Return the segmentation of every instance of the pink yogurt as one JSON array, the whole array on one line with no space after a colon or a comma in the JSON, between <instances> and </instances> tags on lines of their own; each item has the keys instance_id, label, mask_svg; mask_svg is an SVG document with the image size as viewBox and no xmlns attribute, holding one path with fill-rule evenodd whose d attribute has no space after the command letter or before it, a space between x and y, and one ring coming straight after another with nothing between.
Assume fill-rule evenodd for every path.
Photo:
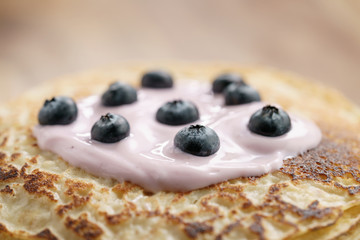
<instances>
[{"instance_id":1,"label":"pink yogurt","mask_svg":"<svg viewBox=\"0 0 360 240\"><path fill-rule=\"evenodd\" d=\"M70 163L98 176L115 178L120 181L129 181L137 184L149 191L189 191L234 178L250 176L258 176L279 169L282 165L284 159L295 156L317 146L321 139L321 132L315 124L308 120L290 114L292 129L284 135L277 137L265 137L254 134L248 130L247 126L250 116L266 104L259 102L234 106L225 106L222 95L212 95L210 85L197 82L190 83L170 89L138 89L138 101L132 104L115 107L105 107L101 105L100 96L91 96L78 102L78 116L76 121L69 125L43 126L35 126L33 132L40 148L54 152ZM209 157L200 157L183 152L174 146L173 141L176 134L183 126L169 126L157 122L155 116L157 109L166 102L179 99L190 100L196 104L200 113L200 119L192 124L206 125L214 130L220 138L220 150ZM127 119L130 125L130 135L126 138L117 143L107 144L91 140L90 133L92 126L100 117L109 112L122 115Z\"/></svg>"}]
</instances>

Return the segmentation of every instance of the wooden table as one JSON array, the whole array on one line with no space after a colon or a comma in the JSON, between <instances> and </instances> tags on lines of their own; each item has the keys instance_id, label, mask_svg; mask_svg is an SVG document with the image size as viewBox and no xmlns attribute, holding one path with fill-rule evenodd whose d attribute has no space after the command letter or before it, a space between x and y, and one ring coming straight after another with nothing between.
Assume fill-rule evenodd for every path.
<instances>
[{"instance_id":1,"label":"wooden table","mask_svg":"<svg viewBox=\"0 0 360 240\"><path fill-rule=\"evenodd\" d=\"M57 76L117 62L131 60L161 60L168 59L216 61L221 60L235 61L244 64L262 64L296 72L304 76L336 87L352 100L360 104L360 22L360 0L332 1L325 0L319 1L254 0L250 1L228 0L193 0L171 1L164 0L144 1L117 1L113 0L103 1L43 1L39 0L27 1L1 0L0 5L0 102L14 97L30 87Z\"/></svg>"}]
</instances>

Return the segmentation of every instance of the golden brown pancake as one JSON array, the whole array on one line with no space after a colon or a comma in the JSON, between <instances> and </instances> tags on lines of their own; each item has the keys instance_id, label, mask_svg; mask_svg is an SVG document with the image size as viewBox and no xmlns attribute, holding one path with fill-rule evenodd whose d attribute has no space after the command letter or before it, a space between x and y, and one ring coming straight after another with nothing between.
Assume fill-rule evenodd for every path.
<instances>
[{"instance_id":1,"label":"golden brown pancake","mask_svg":"<svg viewBox=\"0 0 360 240\"><path fill-rule=\"evenodd\" d=\"M0 106L0 239L182 239L360 239L360 110L335 90L303 79L295 75L261 67L241 67L236 64L202 63L172 63L138 64L121 65L55 80L32 90L13 101ZM132 183L97 177L71 165L55 154L39 149L31 128L37 124L37 114L45 99L58 95L66 95L78 99L93 94L100 94L116 79L138 86L142 73L158 67L168 70L174 75L175 83L181 84L182 79L195 79L209 82L218 74L229 71L243 74L247 83L258 89L264 102L280 104L284 109L313 120L321 128L323 139L319 146L284 162L284 166L279 170L262 176L234 179L204 188L184 193L162 192L151 194Z\"/></svg>"}]
</instances>

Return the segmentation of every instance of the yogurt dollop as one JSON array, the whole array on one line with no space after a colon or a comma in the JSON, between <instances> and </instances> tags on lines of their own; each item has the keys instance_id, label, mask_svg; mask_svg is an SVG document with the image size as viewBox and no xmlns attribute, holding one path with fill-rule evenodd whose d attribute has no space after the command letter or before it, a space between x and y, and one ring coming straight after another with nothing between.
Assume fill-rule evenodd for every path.
<instances>
[{"instance_id":1,"label":"yogurt dollop","mask_svg":"<svg viewBox=\"0 0 360 240\"><path fill-rule=\"evenodd\" d=\"M155 192L163 190L170 191L188 191L203 187L223 181L240 177L258 176L281 168L284 159L299 154L317 146L321 139L321 132L317 126L310 121L291 114L292 128L288 133L278 137L266 137L255 134L249 131L247 125L252 114L263 107L266 103L258 102L234 106L225 106L222 96L211 94L211 85L199 82L192 82L169 89L147 89L143 88L138 90L138 101L134 103L117 107L108 107L102 106L100 96L92 96L78 101L78 116L76 121L69 125L35 126L33 132L40 148L54 152L73 165L81 168L98 176L115 178L120 181L129 181L139 185L150 191ZM196 104L200 113L200 119L192 124L206 125L214 130L220 138L220 150L213 155L205 157L200 157L185 153L174 146L173 141L176 134L183 126L169 126L156 121L155 116L157 109L166 102L179 99L190 100ZM109 112L121 115L127 119L130 124L130 135L126 138L117 143L107 144L91 140L90 133L92 126L100 117Z\"/></svg>"}]
</instances>

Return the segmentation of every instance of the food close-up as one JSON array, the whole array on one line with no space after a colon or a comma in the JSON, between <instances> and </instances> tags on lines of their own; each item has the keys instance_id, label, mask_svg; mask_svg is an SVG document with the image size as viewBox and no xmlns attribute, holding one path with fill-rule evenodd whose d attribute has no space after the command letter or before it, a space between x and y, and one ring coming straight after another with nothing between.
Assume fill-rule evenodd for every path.
<instances>
[{"instance_id":1,"label":"food close-up","mask_svg":"<svg viewBox=\"0 0 360 240\"><path fill-rule=\"evenodd\" d=\"M0 240L310 240L360 240L360 0L335 1L321 0L316 1L256 0L249 1L179 0L132 1L128 0L89 1L85 0L42 1L38 0L26 1L0 0Z\"/></svg>"},{"instance_id":2,"label":"food close-up","mask_svg":"<svg viewBox=\"0 0 360 240\"><path fill-rule=\"evenodd\" d=\"M214 63L193 65L182 63L162 65L161 74L146 74L154 68L151 64L118 66L66 77L30 90L17 99L2 106L0 114L1 128L1 185L0 232L2 239L307 239L314 236L318 239L352 239L359 230L360 213L359 176L359 136L360 110L331 88L315 84L291 74L268 68L253 68ZM233 75L237 75L243 80L237 81ZM224 76L225 69L232 72Z\"/></svg>"}]
</instances>

